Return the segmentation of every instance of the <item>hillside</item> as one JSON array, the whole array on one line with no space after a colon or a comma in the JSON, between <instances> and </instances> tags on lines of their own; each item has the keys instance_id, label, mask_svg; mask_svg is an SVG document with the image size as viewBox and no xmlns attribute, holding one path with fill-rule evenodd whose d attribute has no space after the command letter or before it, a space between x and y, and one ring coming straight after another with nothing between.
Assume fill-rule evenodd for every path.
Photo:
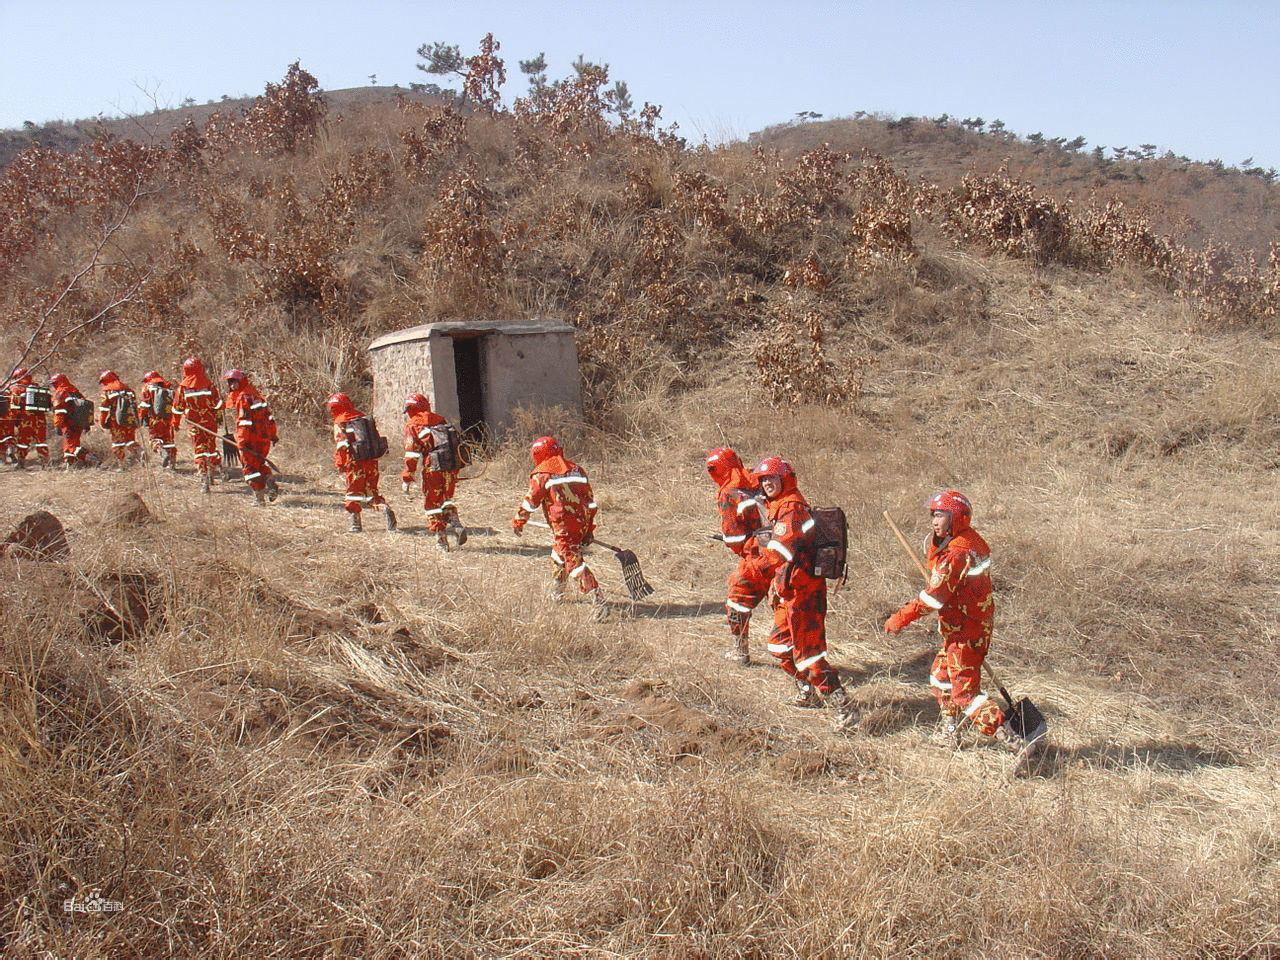
<instances>
[{"instance_id":1,"label":"hillside","mask_svg":"<svg viewBox=\"0 0 1280 960\"><path fill-rule=\"evenodd\" d=\"M2 472L0 523L47 509L67 525L71 562L0 558L5 687L3 937L6 955L582 957L1093 956L1275 956L1280 949L1280 684L1275 677L1280 589L1280 349L1275 340L1279 266L1260 249L1236 260L1094 200L1068 206L1050 187L984 168L966 182L835 141L808 149L769 131L771 149L682 147L650 116L612 125L589 83L520 110L463 114L424 104L324 111L301 70L264 96L240 125L176 129L163 151L102 142L66 159L42 154L12 163L1 180L0 289L7 345L91 385L100 366L172 369L187 350L252 372L282 418L282 500L258 510L237 481L200 495L184 440L182 471ZM484 474L458 488L469 544L443 556L382 462L403 531L346 535L319 404L336 387L367 398L367 339L409 322L491 312L559 317L579 327L586 417L541 410L486 449ZM833 734L827 716L781 706L789 687L776 667L726 665L722 602L730 556L718 543L705 452L726 442L749 458L789 456L811 501L844 505L851 522L850 580L829 603L830 656L863 712L853 732ZM972 734L958 753L935 744L927 671L937 639L923 624L886 637L883 617L916 592L916 572L880 516L887 509L917 538L927 495L946 485L966 490L994 552L998 618L991 662L1012 692L1033 697L1051 721L1052 747L1029 777L1007 780L1008 755ZM615 604L610 622L593 623L584 604L546 599L546 546L508 533L533 437L550 430L592 474L605 538L636 550L655 595L626 603L616 561L598 549L589 558ZM111 507L122 492L139 493L154 519L123 523ZM91 914L62 909L94 892L121 909ZM753 655L763 663L767 614L753 618Z\"/></svg>"}]
</instances>

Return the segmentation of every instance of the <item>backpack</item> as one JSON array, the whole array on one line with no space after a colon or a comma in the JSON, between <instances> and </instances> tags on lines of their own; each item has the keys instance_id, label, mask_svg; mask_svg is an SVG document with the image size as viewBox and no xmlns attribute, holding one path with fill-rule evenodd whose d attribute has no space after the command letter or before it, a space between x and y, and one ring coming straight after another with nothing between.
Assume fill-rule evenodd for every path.
<instances>
[{"instance_id":1,"label":"backpack","mask_svg":"<svg viewBox=\"0 0 1280 960\"><path fill-rule=\"evenodd\" d=\"M152 397L152 411L154 418L163 419L172 415L173 390L162 386L154 386Z\"/></svg>"},{"instance_id":2,"label":"backpack","mask_svg":"<svg viewBox=\"0 0 1280 960\"><path fill-rule=\"evenodd\" d=\"M32 384L25 387L23 404L24 410L30 413L48 414L52 409L52 396L48 387Z\"/></svg>"},{"instance_id":3,"label":"backpack","mask_svg":"<svg viewBox=\"0 0 1280 960\"><path fill-rule=\"evenodd\" d=\"M79 394L73 394L66 397L64 402L67 410L67 416L72 426L82 431L91 429L94 417L94 406L93 402Z\"/></svg>"},{"instance_id":4,"label":"backpack","mask_svg":"<svg viewBox=\"0 0 1280 960\"><path fill-rule=\"evenodd\" d=\"M844 580L846 571L847 537L847 523L844 511L839 507L810 507L810 515L815 522L812 576L835 580Z\"/></svg>"},{"instance_id":5,"label":"backpack","mask_svg":"<svg viewBox=\"0 0 1280 960\"><path fill-rule=\"evenodd\" d=\"M115 426L123 428L137 427L139 422L136 394L129 390L119 392L112 403L110 414Z\"/></svg>"},{"instance_id":6,"label":"backpack","mask_svg":"<svg viewBox=\"0 0 1280 960\"><path fill-rule=\"evenodd\" d=\"M429 427L434 445L428 456L428 469L441 472L454 471L461 468L459 452L461 440L459 432L453 425L446 423Z\"/></svg>"},{"instance_id":7,"label":"backpack","mask_svg":"<svg viewBox=\"0 0 1280 960\"><path fill-rule=\"evenodd\" d=\"M362 416L347 422L344 426L345 431L350 440L350 452L353 459L360 462L376 460L388 453L388 440L379 433L374 419L368 416Z\"/></svg>"}]
</instances>

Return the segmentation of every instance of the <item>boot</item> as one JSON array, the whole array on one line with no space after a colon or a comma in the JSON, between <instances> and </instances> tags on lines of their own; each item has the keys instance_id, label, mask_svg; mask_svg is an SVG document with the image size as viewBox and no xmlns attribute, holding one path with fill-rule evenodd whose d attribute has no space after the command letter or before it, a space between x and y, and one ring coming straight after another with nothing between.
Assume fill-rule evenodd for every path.
<instances>
[{"instance_id":1,"label":"boot","mask_svg":"<svg viewBox=\"0 0 1280 960\"><path fill-rule=\"evenodd\" d=\"M446 533L439 533L437 536L437 549L444 553L450 552L450 547L447 535Z\"/></svg>"},{"instance_id":2,"label":"boot","mask_svg":"<svg viewBox=\"0 0 1280 960\"><path fill-rule=\"evenodd\" d=\"M807 682L796 680L797 693L783 701L786 705L799 708L811 709L822 706L822 699L816 690Z\"/></svg>"},{"instance_id":3,"label":"boot","mask_svg":"<svg viewBox=\"0 0 1280 960\"><path fill-rule=\"evenodd\" d=\"M275 502L279 494L279 488L274 476L267 478L266 483L267 499L271 502Z\"/></svg>"},{"instance_id":4,"label":"boot","mask_svg":"<svg viewBox=\"0 0 1280 960\"><path fill-rule=\"evenodd\" d=\"M14 464L15 470L26 471L26 466L25 461L18 459Z\"/></svg>"},{"instance_id":5,"label":"boot","mask_svg":"<svg viewBox=\"0 0 1280 960\"><path fill-rule=\"evenodd\" d=\"M859 720L859 711L842 687L838 687L825 697L826 704L831 707L834 714L833 729L837 732L842 732L851 728Z\"/></svg>"},{"instance_id":6,"label":"boot","mask_svg":"<svg viewBox=\"0 0 1280 960\"><path fill-rule=\"evenodd\" d=\"M459 547L463 545L467 542L468 536L467 530L461 523L456 514L449 520L449 527L454 533Z\"/></svg>"},{"instance_id":7,"label":"boot","mask_svg":"<svg viewBox=\"0 0 1280 960\"><path fill-rule=\"evenodd\" d=\"M601 623L608 621L610 613L610 609L601 588L597 587L592 594L592 618L594 622Z\"/></svg>"},{"instance_id":8,"label":"boot","mask_svg":"<svg viewBox=\"0 0 1280 960\"><path fill-rule=\"evenodd\" d=\"M956 750L960 748L958 716L944 713L940 716L938 724L930 739L935 743Z\"/></svg>"},{"instance_id":9,"label":"boot","mask_svg":"<svg viewBox=\"0 0 1280 960\"><path fill-rule=\"evenodd\" d=\"M212 479L209 473L202 474L201 485L201 490L203 494L211 494Z\"/></svg>"},{"instance_id":10,"label":"boot","mask_svg":"<svg viewBox=\"0 0 1280 960\"><path fill-rule=\"evenodd\" d=\"M348 532L353 533L357 533L362 532L362 522L360 513L352 512L351 517L350 524Z\"/></svg>"},{"instance_id":11,"label":"boot","mask_svg":"<svg viewBox=\"0 0 1280 960\"><path fill-rule=\"evenodd\" d=\"M166 452L162 460L161 467L166 470L174 471L176 457L171 453Z\"/></svg>"},{"instance_id":12,"label":"boot","mask_svg":"<svg viewBox=\"0 0 1280 960\"><path fill-rule=\"evenodd\" d=\"M385 518L386 529L391 532L395 532L397 528L397 521L396 516L392 509L388 505L384 505Z\"/></svg>"},{"instance_id":13,"label":"boot","mask_svg":"<svg viewBox=\"0 0 1280 960\"><path fill-rule=\"evenodd\" d=\"M749 666L751 662L748 646L748 637L744 635L738 635L733 638L733 645L726 649L722 655L724 659L737 663L742 666Z\"/></svg>"},{"instance_id":14,"label":"boot","mask_svg":"<svg viewBox=\"0 0 1280 960\"><path fill-rule=\"evenodd\" d=\"M265 507L266 503L266 500L264 491L260 489L253 490L256 506L261 507Z\"/></svg>"}]
</instances>

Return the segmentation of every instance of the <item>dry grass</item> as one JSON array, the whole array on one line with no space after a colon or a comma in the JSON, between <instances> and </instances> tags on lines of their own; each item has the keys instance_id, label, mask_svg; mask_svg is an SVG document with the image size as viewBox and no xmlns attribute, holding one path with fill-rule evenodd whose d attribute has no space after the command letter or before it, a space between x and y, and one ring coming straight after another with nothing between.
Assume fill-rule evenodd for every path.
<instances>
[{"instance_id":1,"label":"dry grass","mask_svg":"<svg viewBox=\"0 0 1280 960\"><path fill-rule=\"evenodd\" d=\"M7 473L0 485L0 522L46 508L65 522L75 556L63 566L0 557L0 853L0 941L7 956L394 957L1274 957L1280 949L1280 822L1274 805L1280 687L1275 680L1280 352L1266 323L1212 329L1130 270L1098 275L982 257L914 224L915 258L838 276L821 290L786 287L786 265L848 263L846 198L828 203L821 223L791 221L776 199L795 169L763 166L738 149L679 155L636 143L581 157L474 116L465 151L411 174L400 165L359 207L351 232L327 266L352 298L323 310L262 295L265 267L220 253L208 202L173 195L164 207L206 254L168 329L107 328L55 358L85 387L105 360L135 373L200 347L210 367L247 366L281 412L285 498L263 511L234 483L202 498L192 475ZM477 306L424 282L422 222L437 209L439 188L469 160L502 206L504 272L491 292L512 312L566 317L583 329L588 416L527 410L457 497L473 539L448 557L438 554L415 504L395 496L404 533L347 537L318 403L335 384L362 390L362 345L370 330ZM812 502L842 504L851 520L851 580L831 602L831 655L865 713L853 735L831 735L825 718L781 706L788 684L773 667L726 668L721 604L730 562L718 543L703 456L728 442L749 461L775 452L790 457ZM936 639L922 627L888 638L883 617L915 592L916 573L880 517L886 508L916 537L926 496L944 485L968 491L995 552L999 615L992 662L1015 695L1031 695L1051 720L1053 743L1034 776L1006 782L1008 756L974 736L955 754L928 742L935 713L925 677ZM616 603L612 622L592 623L587 604L546 600L546 538L532 528L518 541L507 524L525 483L528 440L553 431L590 472L602 510L601 536L637 551L656 594L627 604L615 558L598 551L590 561ZM422 115L351 113L309 152L273 163L245 155L207 180L272 219L287 212L262 198L293 176L304 214L337 230L347 221L322 217L321 188L367 146L393 153ZM838 406L770 405L752 359L772 320L798 304L820 312L827 344L868 360L857 398ZM144 497L155 522L119 526L106 505L128 488ZM779 214L755 232L723 219L749 197ZM76 242L30 261L44 280L67 268ZM129 249L141 252L168 236L149 209ZM63 910L94 890L123 909L99 915ZM753 653L763 660L763 617L754 626Z\"/></svg>"}]
</instances>

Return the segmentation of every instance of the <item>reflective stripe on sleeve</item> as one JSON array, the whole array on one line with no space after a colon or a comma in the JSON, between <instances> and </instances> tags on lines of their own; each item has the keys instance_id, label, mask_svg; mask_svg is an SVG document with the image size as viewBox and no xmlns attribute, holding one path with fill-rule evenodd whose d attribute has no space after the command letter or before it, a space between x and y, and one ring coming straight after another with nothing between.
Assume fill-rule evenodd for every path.
<instances>
[{"instance_id":1,"label":"reflective stripe on sleeve","mask_svg":"<svg viewBox=\"0 0 1280 960\"><path fill-rule=\"evenodd\" d=\"M723 542L727 544L738 543L744 542L747 538L747 535L727 536L723 537Z\"/></svg>"},{"instance_id":2,"label":"reflective stripe on sleeve","mask_svg":"<svg viewBox=\"0 0 1280 960\"><path fill-rule=\"evenodd\" d=\"M424 455L420 452L409 451L405 451L404 455L405 459L409 459L422 460Z\"/></svg>"},{"instance_id":3,"label":"reflective stripe on sleeve","mask_svg":"<svg viewBox=\"0 0 1280 960\"><path fill-rule=\"evenodd\" d=\"M736 601L730 599L726 601L726 606L735 611L740 613L747 614L751 613L751 608L736 602Z\"/></svg>"},{"instance_id":4,"label":"reflective stripe on sleeve","mask_svg":"<svg viewBox=\"0 0 1280 960\"><path fill-rule=\"evenodd\" d=\"M922 603L934 610L938 610L942 608L943 604L930 595L923 589L918 596Z\"/></svg>"},{"instance_id":5,"label":"reflective stripe on sleeve","mask_svg":"<svg viewBox=\"0 0 1280 960\"><path fill-rule=\"evenodd\" d=\"M737 514L740 515L747 511L747 510L757 508L756 500L748 498L738 503L736 510Z\"/></svg>"},{"instance_id":6,"label":"reflective stripe on sleeve","mask_svg":"<svg viewBox=\"0 0 1280 960\"><path fill-rule=\"evenodd\" d=\"M988 696L984 693L980 693L963 712L965 717L969 717L977 710L989 700Z\"/></svg>"},{"instance_id":7,"label":"reflective stripe on sleeve","mask_svg":"<svg viewBox=\"0 0 1280 960\"><path fill-rule=\"evenodd\" d=\"M522 501L521 508L527 512L532 513L536 508L528 502L527 498L526 500Z\"/></svg>"},{"instance_id":8,"label":"reflective stripe on sleeve","mask_svg":"<svg viewBox=\"0 0 1280 960\"><path fill-rule=\"evenodd\" d=\"M812 529L816 525L816 521L811 517L802 524L801 529L801 533L806 533Z\"/></svg>"},{"instance_id":9,"label":"reflective stripe on sleeve","mask_svg":"<svg viewBox=\"0 0 1280 960\"><path fill-rule=\"evenodd\" d=\"M991 556L983 558L976 566L973 566L967 571L966 576L976 576L986 572L991 564Z\"/></svg>"},{"instance_id":10,"label":"reflective stripe on sleeve","mask_svg":"<svg viewBox=\"0 0 1280 960\"><path fill-rule=\"evenodd\" d=\"M772 549L784 558L788 562L794 561L794 553L777 539L772 539L767 546L767 549Z\"/></svg>"}]
</instances>

